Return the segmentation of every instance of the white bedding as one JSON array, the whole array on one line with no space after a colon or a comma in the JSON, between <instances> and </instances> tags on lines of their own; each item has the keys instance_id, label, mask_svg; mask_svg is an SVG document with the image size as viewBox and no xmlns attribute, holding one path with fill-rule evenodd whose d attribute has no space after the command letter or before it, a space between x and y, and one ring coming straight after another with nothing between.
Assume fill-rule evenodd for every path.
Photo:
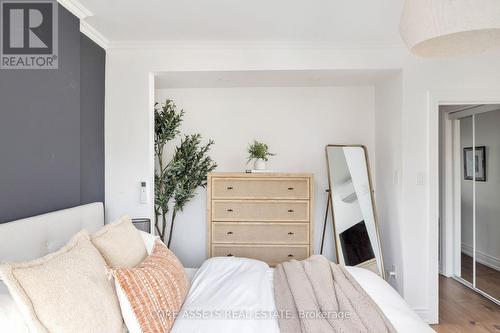
<instances>
[{"instance_id":1,"label":"white bedding","mask_svg":"<svg viewBox=\"0 0 500 333\"><path fill-rule=\"evenodd\" d=\"M202 332L207 333L223 333L280 332L276 318L260 319L254 318L246 319L247 314L256 317L260 311L264 315L275 310L274 297L272 287L273 272L266 263L256 260L232 257L217 257L206 260L196 274L183 306L173 326L172 333Z\"/></svg>"},{"instance_id":2,"label":"white bedding","mask_svg":"<svg viewBox=\"0 0 500 333\"><path fill-rule=\"evenodd\" d=\"M207 260L199 270L186 268L186 272L192 280L192 285L180 314L175 323L172 332L179 333L211 332L218 333L244 333L249 332L268 333L280 333L276 318L271 317L275 310L272 281L273 277L273 269L269 268L265 263L251 259L218 257ZM379 306L398 332L411 333L418 333L433 332L433 330L416 315L394 289L378 276L371 272L362 268L348 267L348 270ZM25 333L29 332L5 287L0 281L0 332L12 332ZM195 310L204 310L204 312L195 312ZM224 314L221 310L230 311Z\"/></svg>"},{"instance_id":3,"label":"white bedding","mask_svg":"<svg viewBox=\"0 0 500 333\"><path fill-rule=\"evenodd\" d=\"M191 288L179 315L174 324L172 332L179 333L231 333L235 332L242 333L252 332L265 333L280 333L276 318L271 315L276 314L273 293L273 270L264 263L259 261L241 258L218 257L207 260L197 272L193 279ZM347 269L378 305L398 332L411 333L435 332L414 313L400 296L390 285L375 274L365 269L354 267L347 267Z\"/></svg>"},{"instance_id":4,"label":"white bedding","mask_svg":"<svg viewBox=\"0 0 500 333\"><path fill-rule=\"evenodd\" d=\"M21 314L9 293L7 288L4 283L0 282L0 332L7 332L26 333L30 332L25 324Z\"/></svg>"}]
</instances>

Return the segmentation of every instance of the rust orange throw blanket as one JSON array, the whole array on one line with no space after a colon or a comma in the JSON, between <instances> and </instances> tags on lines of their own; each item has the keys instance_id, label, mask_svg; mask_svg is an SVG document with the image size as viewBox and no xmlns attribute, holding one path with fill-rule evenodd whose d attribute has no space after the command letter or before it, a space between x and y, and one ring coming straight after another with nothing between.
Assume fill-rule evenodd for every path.
<instances>
[{"instance_id":1,"label":"rust orange throw blanket","mask_svg":"<svg viewBox=\"0 0 500 333\"><path fill-rule=\"evenodd\" d=\"M282 263L276 267L274 275L274 287L276 306L280 316L279 321L280 331L284 333L297 333L362 332L373 333L396 332L392 325L378 307L344 267L330 262L323 256L315 255L303 261L293 261Z\"/></svg>"}]
</instances>

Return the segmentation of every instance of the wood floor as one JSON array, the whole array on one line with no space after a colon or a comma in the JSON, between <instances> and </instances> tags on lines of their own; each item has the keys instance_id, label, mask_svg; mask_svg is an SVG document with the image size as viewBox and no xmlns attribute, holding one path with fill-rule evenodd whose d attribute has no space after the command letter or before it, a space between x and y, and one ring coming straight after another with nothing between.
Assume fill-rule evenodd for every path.
<instances>
[{"instance_id":1,"label":"wood floor","mask_svg":"<svg viewBox=\"0 0 500 333\"><path fill-rule=\"evenodd\" d=\"M484 265L476 262L476 284L477 288L485 292L489 295L497 299L500 299L500 272ZM462 254L461 259L461 268L462 278L472 283L473 261L472 257Z\"/></svg>"},{"instance_id":2,"label":"wood floor","mask_svg":"<svg viewBox=\"0 0 500 333\"><path fill-rule=\"evenodd\" d=\"M439 282L440 284L439 289L440 297L439 302L440 324L431 326L436 332L445 333L480 333L487 332L500 333L500 306L499 306L453 279L440 276Z\"/></svg>"}]
</instances>

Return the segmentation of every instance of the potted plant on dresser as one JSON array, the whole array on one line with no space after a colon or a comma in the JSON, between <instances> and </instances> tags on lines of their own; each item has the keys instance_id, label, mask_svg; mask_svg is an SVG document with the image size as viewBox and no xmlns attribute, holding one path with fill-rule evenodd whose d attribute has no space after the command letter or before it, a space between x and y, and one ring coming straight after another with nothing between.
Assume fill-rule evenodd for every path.
<instances>
[{"instance_id":1,"label":"potted plant on dresser","mask_svg":"<svg viewBox=\"0 0 500 333\"><path fill-rule=\"evenodd\" d=\"M248 159L248 163L254 160L254 170L261 171L266 170L266 163L271 156L275 156L276 154L270 152L267 144L254 140L254 142L248 146L248 152L249 156Z\"/></svg>"}]
</instances>

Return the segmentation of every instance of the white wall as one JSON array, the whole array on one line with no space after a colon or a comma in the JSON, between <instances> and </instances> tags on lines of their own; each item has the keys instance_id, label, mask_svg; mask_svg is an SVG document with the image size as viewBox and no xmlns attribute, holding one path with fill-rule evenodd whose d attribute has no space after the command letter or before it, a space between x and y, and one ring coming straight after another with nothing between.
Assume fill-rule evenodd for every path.
<instances>
[{"instance_id":1,"label":"white wall","mask_svg":"<svg viewBox=\"0 0 500 333\"><path fill-rule=\"evenodd\" d=\"M500 111L494 111L475 115L476 146L486 146L486 162L487 182L476 181L476 254L478 262L500 269L500 224L498 218L500 214L500 206L498 200L500 196L500 131ZM462 215L461 228L463 249L472 251L473 241L472 221L473 211L473 190L472 186L473 181L464 179L462 173L461 178L462 206ZM461 150L466 147L472 147L472 117L460 121Z\"/></svg>"},{"instance_id":2,"label":"white wall","mask_svg":"<svg viewBox=\"0 0 500 333\"><path fill-rule=\"evenodd\" d=\"M404 293L406 301L423 316L433 321L437 320L436 315L436 304L429 298L433 289L433 297L437 298L438 270L437 260L438 246L438 210L431 211L431 206L436 203L430 201L435 182L438 175L429 173L430 170L438 170L429 159L431 149L429 145L430 127L429 109L432 96L441 92L458 91L467 91L470 96L477 95L471 100L472 104L492 91L500 91L500 52L494 51L485 54L441 60L408 60L403 69L402 150L402 167L401 230L403 250L404 276ZM432 162L438 165L438 159ZM431 212L435 215L429 216Z\"/></svg>"},{"instance_id":3,"label":"white wall","mask_svg":"<svg viewBox=\"0 0 500 333\"><path fill-rule=\"evenodd\" d=\"M401 180L402 166L401 153L402 145L401 120L402 98L402 80L401 73L388 78L384 81L377 84L375 88L375 116L376 170L375 177L377 181L377 186L375 194L378 219L382 249L386 274L395 270L396 278L388 278L388 282L396 289L402 293L404 289L404 270L402 254L403 253L401 227L403 221L402 216L401 198L402 194Z\"/></svg>"},{"instance_id":4,"label":"white wall","mask_svg":"<svg viewBox=\"0 0 500 333\"><path fill-rule=\"evenodd\" d=\"M217 172L241 172L252 166L247 164L247 145L255 139L267 143L277 155L271 158L267 168L277 172L299 172L313 173L315 177L315 250L319 251L324 212L326 207L326 195L325 191L328 187L325 152L325 145L335 143L365 144L368 148L371 156L374 159L374 87L264 87L260 88L165 89L156 91L155 101L161 102L168 98L173 99L179 108L183 108L185 112L184 122L181 129L182 133L201 133L204 139L212 138L215 142L210 155L218 164ZM172 248L186 267L198 267L206 257L206 189L201 189L196 197L176 219ZM331 259L334 252L334 245L330 220L325 246L325 254Z\"/></svg>"},{"instance_id":5,"label":"white wall","mask_svg":"<svg viewBox=\"0 0 500 333\"><path fill-rule=\"evenodd\" d=\"M400 240L391 240L401 243L401 259L405 266L395 268L404 272L399 274L404 287L401 292L412 308L431 322L437 321L436 293L438 284L437 253L437 229L438 213L430 217L432 193L437 175L429 173L435 167L429 163L433 150L429 145L430 128L429 115L429 92L457 90L481 94L485 91L500 91L500 52L494 51L485 54L445 60L429 60L417 59L401 48L374 48L342 49L303 47L279 47L251 45L247 47L215 47L149 48L139 44L117 49L107 49L106 78L106 215L108 219L115 217L124 212L134 215L153 216L152 205L140 205L138 199L139 181L146 180L151 184L153 179L152 119L153 85L151 77L153 72L224 70L297 70L326 69L331 70L364 69L402 69L402 102L401 119L399 145L395 134L388 141L401 152L394 152L394 157L401 153L400 214L390 211L393 217L398 216ZM383 174L376 178L376 184L383 182L393 182L393 169L391 175ZM382 202L383 198L377 198L378 205L392 206L396 201ZM386 161L379 156L376 165L382 165ZM391 224L384 227L391 229L397 227ZM396 263L399 255L393 254ZM394 134L399 131L391 126Z\"/></svg>"}]
</instances>

